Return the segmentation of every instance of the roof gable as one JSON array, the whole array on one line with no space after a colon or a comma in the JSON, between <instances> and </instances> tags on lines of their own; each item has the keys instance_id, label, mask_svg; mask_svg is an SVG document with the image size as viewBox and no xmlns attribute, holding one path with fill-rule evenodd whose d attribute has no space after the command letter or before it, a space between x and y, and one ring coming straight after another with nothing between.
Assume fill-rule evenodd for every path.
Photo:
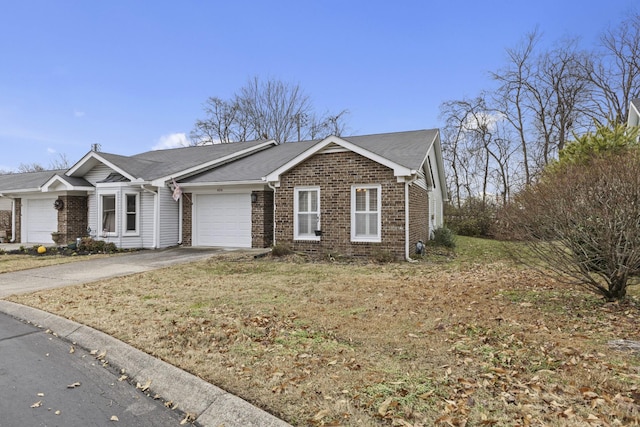
<instances>
[{"instance_id":1,"label":"roof gable","mask_svg":"<svg viewBox=\"0 0 640 427\"><path fill-rule=\"evenodd\" d=\"M293 168L310 157L321 152L338 150L342 149L354 152L392 169L399 180L403 178L415 175L425 162L428 153L434 142L438 137L438 130L415 131L348 137L330 136L312 146L297 156L291 159L264 177L266 182L279 182L281 174Z\"/></svg>"},{"instance_id":2,"label":"roof gable","mask_svg":"<svg viewBox=\"0 0 640 427\"><path fill-rule=\"evenodd\" d=\"M166 181L174 177L189 175L223 164L275 145L275 140L227 144L219 144L150 151L131 156L124 156L101 152L89 152L67 172L67 176L74 177L81 177L85 175L98 164L103 164L126 179L133 182L151 182L155 185L161 185Z\"/></svg>"},{"instance_id":3,"label":"roof gable","mask_svg":"<svg viewBox=\"0 0 640 427\"><path fill-rule=\"evenodd\" d=\"M15 193L40 192L43 185L54 176L60 174L64 173L64 170L50 170L48 171L32 172L9 174L0 175L0 194Z\"/></svg>"},{"instance_id":4,"label":"roof gable","mask_svg":"<svg viewBox=\"0 0 640 427\"><path fill-rule=\"evenodd\" d=\"M54 191L67 190L65 191L78 190L85 191L93 189L93 185L84 179L83 178L71 177L61 174L57 174L53 176L42 185L41 191L45 192Z\"/></svg>"}]
</instances>

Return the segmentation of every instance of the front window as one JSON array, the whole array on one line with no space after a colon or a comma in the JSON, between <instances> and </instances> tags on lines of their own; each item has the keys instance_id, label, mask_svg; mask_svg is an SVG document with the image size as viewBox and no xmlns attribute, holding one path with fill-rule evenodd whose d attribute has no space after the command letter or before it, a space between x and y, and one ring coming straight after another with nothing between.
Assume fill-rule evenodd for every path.
<instances>
[{"instance_id":1,"label":"front window","mask_svg":"<svg viewBox=\"0 0 640 427\"><path fill-rule=\"evenodd\" d=\"M316 235L316 230L320 230L320 190L317 186L310 188L299 188L295 189L294 209L294 236L296 239L311 240L319 240L319 236Z\"/></svg>"},{"instance_id":2,"label":"front window","mask_svg":"<svg viewBox=\"0 0 640 427\"><path fill-rule=\"evenodd\" d=\"M112 233L116 233L116 199L115 195L103 195L101 201L102 199L102 228L103 234Z\"/></svg>"},{"instance_id":3,"label":"front window","mask_svg":"<svg viewBox=\"0 0 640 427\"><path fill-rule=\"evenodd\" d=\"M381 202L380 198L381 188L378 184L371 186L353 186L351 197L351 235L352 241L381 242Z\"/></svg>"},{"instance_id":4,"label":"front window","mask_svg":"<svg viewBox=\"0 0 640 427\"><path fill-rule=\"evenodd\" d=\"M125 212L126 220L126 227L125 232L130 233L135 233L137 230L137 215L138 205L137 201L138 199L137 194L125 194L126 206L126 214Z\"/></svg>"}]
</instances>

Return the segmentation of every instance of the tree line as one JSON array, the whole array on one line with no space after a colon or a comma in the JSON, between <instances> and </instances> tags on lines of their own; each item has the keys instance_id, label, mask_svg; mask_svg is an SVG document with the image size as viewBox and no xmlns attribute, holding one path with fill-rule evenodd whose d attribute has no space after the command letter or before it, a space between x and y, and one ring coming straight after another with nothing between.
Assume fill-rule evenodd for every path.
<instances>
[{"instance_id":1,"label":"tree line","mask_svg":"<svg viewBox=\"0 0 640 427\"><path fill-rule=\"evenodd\" d=\"M555 160L568 142L600 125L613 126L626 122L631 100L640 97L640 15L634 14L600 34L598 44L591 49L582 48L577 38L564 38L547 47L543 47L543 35L537 29L525 35L519 43L506 49L506 62L502 67L489 73L494 84L492 89L482 91L475 97L445 101L441 106L443 152L447 169L448 188L453 211L472 205L482 210L507 204L513 195L535 181L545 167Z\"/></svg>"}]
</instances>

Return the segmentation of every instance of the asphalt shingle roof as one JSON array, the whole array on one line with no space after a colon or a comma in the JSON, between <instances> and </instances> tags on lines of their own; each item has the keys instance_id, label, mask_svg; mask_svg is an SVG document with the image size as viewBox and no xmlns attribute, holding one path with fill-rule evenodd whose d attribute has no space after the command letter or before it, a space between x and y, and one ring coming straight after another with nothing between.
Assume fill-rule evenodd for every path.
<instances>
[{"instance_id":1,"label":"asphalt shingle roof","mask_svg":"<svg viewBox=\"0 0 640 427\"><path fill-rule=\"evenodd\" d=\"M47 171L20 173L8 174L0 175L0 193L4 193L19 190L36 189L40 187L47 181L54 176L64 174L65 170L49 170Z\"/></svg>"},{"instance_id":2,"label":"asphalt shingle roof","mask_svg":"<svg viewBox=\"0 0 640 427\"><path fill-rule=\"evenodd\" d=\"M320 140L311 141L287 143L276 146L217 168L178 181L184 183L230 182L243 181L260 181L261 179L320 142ZM344 140L410 169L415 170L419 169L424 161L431 143L437 135L438 129L426 130L346 137L340 137Z\"/></svg>"},{"instance_id":3,"label":"asphalt shingle roof","mask_svg":"<svg viewBox=\"0 0 640 427\"><path fill-rule=\"evenodd\" d=\"M97 153L104 159L131 176L148 181L159 178L171 176L244 150L254 148L267 142L263 140L242 143L224 144L149 151L131 156L125 156L101 152ZM179 180L184 183L204 183L258 181L322 141L320 140L274 145L199 174ZM421 167L431 143L437 135L437 129L371 135L340 137L344 140L393 162L413 170ZM53 176L65 174L63 170L41 172L0 175L0 193L14 190L37 189ZM64 176L64 180L78 186L89 185L83 178Z\"/></svg>"}]
</instances>

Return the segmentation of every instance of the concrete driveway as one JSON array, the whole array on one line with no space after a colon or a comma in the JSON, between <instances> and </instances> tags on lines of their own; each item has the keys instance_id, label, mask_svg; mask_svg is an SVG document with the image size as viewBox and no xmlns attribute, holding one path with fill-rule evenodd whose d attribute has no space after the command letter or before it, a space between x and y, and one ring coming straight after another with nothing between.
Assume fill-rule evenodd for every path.
<instances>
[{"instance_id":1,"label":"concrete driveway","mask_svg":"<svg viewBox=\"0 0 640 427\"><path fill-rule=\"evenodd\" d=\"M88 257L84 260L70 263L0 274L0 299L12 294L33 292L39 290L92 282L109 278L143 272L161 268L177 264L186 263L208 258L217 253L232 251L236 252L240 251L258 254L264 253L266 249L240 249L176 247L167 249L155 250L146 250L112 255L107 257L97 258ZM0 248L9 247L6 245L0 245Z\"/></svg>"},{"instance_id":2,"label":"concrete driveway","mask_svg":"<svg viewBox=\"0 0 640 427\"><path fill-rule=\"evenodd\" d=\"M119 372L127 372L132 383L151 384L147 394L156 395L167 401L172 401L176 408L185 413L192 414L196 424L203 426L220 426L291 427L287 423L235 396L195 376L151 356L99 331L58 316L0 299L0 312L50 331L53 339L62 339L67 349L70 344L87 351L93 350L107 355L105 363ZM13 294L90 282L146 271L208 258L227 249L219 248L178 248L142 251L84 260L66 264L16 272L0 274L0 298ZM9 343L19 338L19 334L4 342L8 347L3 351L26 351ZM100 386L83 389L84 393L100 393ZM263 254L265 250L240 250L254 254ZM59 364L74 363L61 357ZM113 376L105 381L109 384L118 380ZM8 420L14 426L13 420L0 419L0 427ZM0 384L4 374L0 368ZM110 421L95 425L111 425ZM37 381L46 380L39 375ZM0 400L3 393L0 389Z\"/></svg>"}]
</instances>

